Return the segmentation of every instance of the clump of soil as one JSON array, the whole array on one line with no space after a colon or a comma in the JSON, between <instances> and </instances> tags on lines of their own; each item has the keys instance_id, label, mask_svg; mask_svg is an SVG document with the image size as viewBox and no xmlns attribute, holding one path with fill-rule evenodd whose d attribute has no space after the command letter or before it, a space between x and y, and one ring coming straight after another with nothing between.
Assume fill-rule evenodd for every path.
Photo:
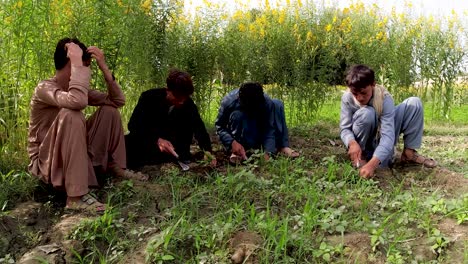
<instances>
[{"instance_id":1,"label":"clump of soil","mask_svg":"<svg viewBox=\"0 0 468 264\"><path fill-rule=\"evenodd\" d=\"M230 246L233 253L231 257L232 262L236 264L241 263L257 263L254 254L256 249L259 248L263 240L259 234L247 231L242 231L237 233L231 238L230 242Z\"/></svg>"},{"instance_id":2,"label":"clump of soil","mask_svg":"<svg viewBox=\"0 0 468 264\"><path fill-rule=\"evenodd\" d=\"M9 254L14 257L17 258L24 254L28 249L42 242L43 242L43 236L52 224L53 217L50 216L48 210L42 204L31 201L18 204L8 215L0 216L0 234L2 234L0 238L0 257Z\"/></svg>"},{"instance_id":3,"label":"clump of soil","mask_svg":"<svg viewBox=\"0 0 468 264\"><path fill-rule=\"evenodd\" d=\"M465 223L460 225L454 220L449 218L445 218L438 224L438 228L441 232L450 242L446 252L445 256L447 263L462 263L467 260L465 259L466 253L466 245L468 242L468 227Z\"/></svg>"}]
</instances>

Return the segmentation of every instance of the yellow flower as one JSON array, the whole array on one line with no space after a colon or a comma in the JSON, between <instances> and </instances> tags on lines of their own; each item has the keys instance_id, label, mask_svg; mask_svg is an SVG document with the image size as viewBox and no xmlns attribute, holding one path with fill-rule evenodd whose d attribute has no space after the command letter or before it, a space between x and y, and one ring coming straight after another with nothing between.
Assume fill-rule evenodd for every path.
<instances>
[{"instance_id":1,"label":"yellow flower","mask_svg":"<svg viewBox=\"0 0 468 264\"><path fill-rule=\"evenodd\" d=\"M210 8L212 5L211 1L203 0L204 5L208 8Z\"/></svg>"},{"instance_id":2,"label":"yellow flower","mask_svg":"<svg viewBox=\"0 0 468 264\"><path fill-rule=\"evenodd\" d=\"M312 32L310 30L307 32L306 39L307 41L311 41L313 36Z\"/></svg>"},{"instance_id":3,"label":"yellow flower","mask_svg":"<svg viewBox=\"0 0 468 264\"><path fill-rule=\"evenodd\" d=\"M142 9L145 13L149 13L151 9L151 6L152 0L145 0L141 5Z\"/></svg>"},{"instance_id":4,"label":"yellow flower","mask_svg":"<svg viewBox=\"0 0 468 264\"><path fill-rule=\"evenodd\" d=\"M245 32L246 30L246 26L245 25L241 23L241 24L238 25L238 28L240 32Z\"/></svg>"},{"instance_id":5,"label":"yellow flower","mask_svg":"<svg viewBox=\"0 0 468 264\"><path fill-rule=\"evenodd\" d=\"M12 18L13 17L9 16L5 18L4 21L5 24L8 25L12 22Z\"/></svg>"},{"instance_id":6,"label":"yellow flower","mask_svg":"<svg viewBox=\"0 0 468 264\"><path fill-rule=\"evenodd\" d=\"M280 14L278 21L279 24L283 24L285 20L286 15L284 11L283 10Z\"/></svg>"},{"instance_id":7,"label":"yellow flower","mask_svg":"<svg viewBox=\"0 0 468 264\"><path fill-rule=\"evenodd\" d=\"M385 33L381 31L377 33L376 38L378 40L383 40L385 37Z\"/></svg>"},{"instance_id":8,"label":"yellow flower","mask_svg":"<svg viewBox=\"0 0 468 264\"><path fill-rule=\"evenodd\" d=\"M342 14L348 14L349 12L349 8L344 8L342 12L344 13Z\"/></svg>"},{"instance_id":9,"label":"yellow flower","mask_svg":"<svg viewBox=\"0 0 468 264\"><path fill-rule=\"evenodd\" d=\"M325 28L326 31L329 32L332 30L332 25L331 24L327 24L327 26Z\"/></svg>"},{"instance_id":10,"label":"yellow flower","mask_svg":"<svg viewBox=\"0 0 468 264\"><path fill-rule=\"evenodd\" d=\"M16 7L17 5L18 9L21 9L23 5L23 3L24 2L20 1L18 3L17 1Z\"/></svg>"},{"instance_id":11,"label":"yellow flower","mask_svg":"<svg viewBox=\"0 0 468 264\"><path fill-rule=\"evenodd\" d=\"M117 0L117 4L120 8L121 6L122 8L123 4L122 0Z\"/></svg>"},{"instance_id":12,"label":"yellow flower","mask_svg":"<svg viewBox=\"0 0 468 264\"><path fill-rule=\"evenodd\" d=\"M339 27L343 32L347 33L351 31L352 26L351 22L351 18L350 17L346 17L348 18L343 19L340 26Z\"/></svg>"}]
</instances>

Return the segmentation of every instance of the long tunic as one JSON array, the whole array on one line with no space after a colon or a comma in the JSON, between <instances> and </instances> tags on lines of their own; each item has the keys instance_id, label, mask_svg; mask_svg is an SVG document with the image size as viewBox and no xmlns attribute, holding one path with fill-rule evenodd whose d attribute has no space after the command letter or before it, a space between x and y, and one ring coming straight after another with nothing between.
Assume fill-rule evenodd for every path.
<instances>
[{"instance_id":1,"label":"long tunic","mask_svg":"<svg viewBox=\"0 0 468 264\"><path fill-rule=\"evenodd\" d=\"M41 82L36 87L30 103L30 118L28 142L28 153L30 158L29 171L47 183L51 183L56 187L65 187L69 196L78 196L87 193L88 187L97 184L92 165L106 168L109 159L121 167L125 167L125 149L122 126L118 118L118 111L109 110L125 105L125 98L117 82L113 81L107 82L108 93L104 93L94 90L89 90L89 84L91 76L91 71L89 67L81 66L71 66L71 73L68 91L59 86L55 77ZM87 105L98 106L110 106L97 111L87 124L82 111ZM112 126L108 127L103 120L113 120ZM101 151L102 147L113 148L110 152L106 149Z\"/></svg>"}]
</instances>

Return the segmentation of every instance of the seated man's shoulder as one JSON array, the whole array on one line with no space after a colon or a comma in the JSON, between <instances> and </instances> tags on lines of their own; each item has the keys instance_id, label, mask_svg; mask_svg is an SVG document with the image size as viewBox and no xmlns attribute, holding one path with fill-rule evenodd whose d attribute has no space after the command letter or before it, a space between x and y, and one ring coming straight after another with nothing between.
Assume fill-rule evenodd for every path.
<instances>
[{"instance_id":1,"label":"seated man's shoulder","mask_svg":"<svg viewBox=\"0 0 468 264\"><path fill-rule=\"evenodd\" d=\"M148 90L147 90L141 93L141 96L144 97L155 97L166 96L166 89L162 88L153 88Z\"/></svg>"},{"instance_id":2,"label":"seated man's shoulder","mask_svg":"<svg viewBox=\"0 0 468 264\"><path fill-rule=\"evenodd\" d=\"M347 98L345 99L349 98L352 98L353 96L351 92L347 89L345 90L343 90L342 93L342 95L343 93L342 98Z\"/></svg>"},{"instance_id":3,"label":"seated man's shoulder","mask_svg":"<svg viewBox=\"0 0 468 264\"><path fill-rule=\"evenodd\" d=\"M35 89L35 93L38 94L48 93L52 90L59 90L60 88L60 86L52 79L46 79L48 80L43 80L39 82Z\"/></svg>"},{"instance_id":4,"label":"seated man's shoulder","mask_svg":"<svg viewBox=\"0 0 468 264\"><path fill-rule=\"evenodd\" d=\"M228 93L228 94L224 96L222 100L222 104L226 106L231 104L237 100L238 100L239 89L236 89L232 91Z\"/></svg>"}]
</instances>

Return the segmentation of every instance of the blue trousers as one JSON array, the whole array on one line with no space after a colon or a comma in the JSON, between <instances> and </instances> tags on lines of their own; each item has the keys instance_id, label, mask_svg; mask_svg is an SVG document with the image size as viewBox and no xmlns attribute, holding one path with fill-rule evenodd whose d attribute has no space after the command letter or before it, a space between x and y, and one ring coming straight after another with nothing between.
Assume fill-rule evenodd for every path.
<instances>
[{"instance_id":1,"label":"blue trousers","mask_svg":"<svg viewBox=\"0 0 468 264\"><path fill-rule=\"evenodd\" d=\"M265 139L266 129L274 129L275 141L275 149L286 147L289 147L288 129L286 123L283 103L277 99L272 99L273 105L273 112L267 114L268 120L260 120L251 118L241 111L239 110L233 111L230 116L228 125L231 131L231 134L235 140L241 144L246 149L258 149L262 148Z\"/></svg>"}]
</instances>

